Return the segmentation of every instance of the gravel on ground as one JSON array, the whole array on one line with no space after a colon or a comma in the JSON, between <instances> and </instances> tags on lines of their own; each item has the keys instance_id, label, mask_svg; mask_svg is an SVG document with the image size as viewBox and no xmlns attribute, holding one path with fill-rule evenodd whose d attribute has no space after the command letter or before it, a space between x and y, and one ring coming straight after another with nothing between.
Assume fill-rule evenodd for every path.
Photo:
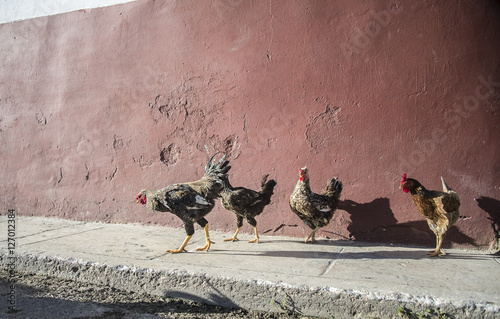
<instances>
[{"instance_id":1,"label":"gravel on ground","mask_svg":"<svg viewBox=\"0 0 500 319\"><path fill-rule=\"evenodd\" d=\"M92 307L97 310L93 316L69 317L73 319L94 318L113 319L124 318L198 318L202 319L215 318L271 319L276 318L307 318L297 313L280 313L278 307L276 313L249 311L242 309L231 309L184 300L174 298L162 297L133 292L122 291L109 287L39 275L29 274L17 274L15 282L16 292L16 298L26 300L21 305L19 301L13 318L35 318L40 314L34 313L41 309L58 309L58 305L74 305ZM7 300L8 288L12 284L7 281L8 275L3 268L0 272L0 292L3 300ZM6 309L0 309L0 313L7 313Z\"/></svg>"}]
</instances>

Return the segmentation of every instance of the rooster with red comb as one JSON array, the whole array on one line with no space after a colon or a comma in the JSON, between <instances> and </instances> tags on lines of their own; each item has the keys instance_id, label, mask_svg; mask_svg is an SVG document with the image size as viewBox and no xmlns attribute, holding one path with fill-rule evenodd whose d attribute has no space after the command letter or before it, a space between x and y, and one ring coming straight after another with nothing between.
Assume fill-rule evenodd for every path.
<instances>
[{"instance_id":1,"label":"rooster with red comb","mask_svg":"<svg viewBox=\"0 0 500 319\"><path fill-rule=\"evenodd\" d=\"M427 190L421 183L414 179L408 178L406 173L403 173L400 188L406 193L410 193L415 204L421 214L425 217L430 228L436 236L436 248L428 253L432 257L436 256L441 257L446 254L442 249L442 244L447 231L459 218L459 211L460 201L457 193L449 187L443 177L441 177L443 191L439 191Z\"/></svg>"},{"instance_id":2,"label":"rooster with red comb","mask_svg":"<svg viewBox=\"0 0 500 319\"><path fill-rule=\"evenodd\" d=\"M320 228L327 226L332 218L340 200L340 196L342 192L343 186L338 177L333 177L328 183L322 194L317 194L311 191L309 180L309 175L307 167L304 167L299 170L299 179L291 196L289 202L291 210L312 230L308 237L305 240L306 244L310 239L312 244L316 242L315 235Z\"/></svg>"},{"instance_id":3,"label":"rooster with red comb","mask_svg":"<svg viewBox=\"0 0 500 319\"><path fill-rule=\"evenodd\" d=\"M186 252L185 247L194 233L194 223L198 224L205 229L206 245L197 249L208 251L213 243L210 239L208 229L208 221L204 218L215 206L215 199L220 197L220 193L223 188L223 179L227 177L227 173L231 167L226 159L225 154L217 163L214 160L215 155L209 159L206 167L204 176L197 181L191 182L174 184L159 190L143 190L136 195L136 199L137 203L141 204L154 211L163 212L169 212L177 216L183 221L187 237L178 249L166 250L172 254Z\"/></svg>"}]
</instances>

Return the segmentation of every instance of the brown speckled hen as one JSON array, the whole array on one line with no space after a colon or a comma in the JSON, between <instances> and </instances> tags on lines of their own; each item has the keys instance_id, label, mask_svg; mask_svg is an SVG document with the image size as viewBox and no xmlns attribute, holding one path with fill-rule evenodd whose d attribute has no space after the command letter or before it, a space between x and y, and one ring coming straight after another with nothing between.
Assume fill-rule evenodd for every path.
<instances>
[{"instance_id":1,"label":"brown speckled hen","mask_svg":"<svg viewBox=\"0 0 500 319\"><path fill-rule=\"evenodd\" d=\"M309 183L309 176L307 168L305 167L299 170L299 179L290 198L290 208L306 225L312 229L312 231L305 241L307 243L310 239L313 244L315 241L315 234L320 228L326 226L331 220L338 205L343 186L341 182L335 177L330 180L323 194L316 194L311 191Z\"/></svg>"},{"instance_id":2,"label":"brown speckled hen","mask_svg":"<svg viewBox=\"0 0 500 319\"><path fill-rule=\"evenodd\" d=\"M400 188L406 193L410 192L412 198L420 213L425 217L430 228L434 233L436 237L436 248L428 253L431 257L436 256L442 257L445 253L442 249L443 240L448 230L460 217L459 212L460 201L457 193L450 188L441 176L443 191L438 191L428 190L416 180L411 178L407 178L407 174L403 174Z\"/></svg>"},{"instance_id":3,"label":"brown speckled hen","mask_svg":"<svg viewBox=\"0 0 500 319\"><path fill-rule=\"evenodd\" d=\"M254 190L242 187L238 187L234 188L230 183L228 178L224 178L224 188L221 193L221 202L224 208L234 213L236 219L237 229L232 238L225 239L224 241L238 241L237 236L243 224L243 219L246 219L249 224L254 227L255 237L254 239L249 241L249 243L259 242L257 223L255 219L257 215L261 214L264 209L270 202L276 182L272 180L267 181L268 175L264 175L262 179L260 191L254 191Z\"/></svg>"},{"instance_id":4,"label":"brown speckled hen","mask_svg":"<svg viewBox=\"0 0 500 319\"><path fill-rule=\"evenodd\" d=\"M225 161L225 155L217 162L213 161L215 155L210 158L206 167L204 176L200 180L193 182L174 184L162 189L154 191L148 190L143 190L136 195L136 202L144 205L151 210L162 212L170 212L178 217L183 221L187 237L178 249L166 250L171 253L181 253L186 251L185 247L194 233L194 223L197 223L204 228L206 240L206 245L197 249L208 251L212 243L210 240L208 229L208 222L204 217L214 208L215 204L214 199L218 198L223 186L223 178L227 177L227 172L230 170L229 161Z\"/></svg>"}]
</instances>

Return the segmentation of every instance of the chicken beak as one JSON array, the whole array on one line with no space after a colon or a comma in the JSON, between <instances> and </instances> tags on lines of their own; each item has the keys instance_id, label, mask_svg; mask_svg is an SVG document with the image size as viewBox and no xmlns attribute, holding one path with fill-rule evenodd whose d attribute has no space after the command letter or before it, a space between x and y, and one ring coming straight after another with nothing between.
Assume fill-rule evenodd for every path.
<instances>
[{"instance_id":1,"label":"chicken beak","mask_svg":"<svg viewBox=\"0 0 500 319\"><path fill-rule=\"evenodd\" d=\"M410 192L408 189L403 187L405 184L406 186L406 182L401 182L400 186L399 188L401 189L406 193Z\"/></svg>"}]
</instances>

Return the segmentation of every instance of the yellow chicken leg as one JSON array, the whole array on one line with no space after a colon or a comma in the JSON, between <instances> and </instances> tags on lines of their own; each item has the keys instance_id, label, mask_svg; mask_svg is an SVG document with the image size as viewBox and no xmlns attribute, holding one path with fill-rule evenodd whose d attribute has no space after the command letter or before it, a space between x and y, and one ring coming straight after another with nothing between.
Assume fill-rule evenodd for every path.
<instances>
[{"instance_id":1,"label":"yellow chicken leg","mask_svg":"<svg viewBox=\"0 0 500 319\"><path fill-rule=\"evenodd\" d=\"M254 229L255 233L255 237L254 239L249 241L249 243L255 243L253 242L259 243L259 239L257 227L255 225Z\"/></svg>"},{"instance_id":2,"label":"yellow chicken leg","mask_svg":"<svg viewBox=\"0 0 500 319\"><path fill-rule=\"evenodd\" d=\"M237 236L241 228L240 226L239 229L238 227L232 238L227 238L223 240L226 241L230 241L235 242L233 241L238 241L238 240Z\"/></svg>"},{"instance_id":3,"label":"yellow chicken leg","mask_svg":"<svg viewBox=\"0 0 500 319\"><path fill-rule=\"evenodd\" d=\"M210 241L209 233L208 228L208 223L204 228L206 240L206 245L202 247L196 249L197 251L206 250L208 252L211 246L214 242Z\"/></svg>"},{"instance_id":4,"label":"yellow chicken leg","mask_svg":"<svg viewBox=\"0 0 500 319\"><path fill-rule=\"evenodd\" d=\"M182 244L179 248L180 249L170 250L165 250L168 252L173 253L171 254L177 253L188 252L185 249L185 247L189 241L192 236L187 236L183 243Z\"/></svg>"}]
</instances>

